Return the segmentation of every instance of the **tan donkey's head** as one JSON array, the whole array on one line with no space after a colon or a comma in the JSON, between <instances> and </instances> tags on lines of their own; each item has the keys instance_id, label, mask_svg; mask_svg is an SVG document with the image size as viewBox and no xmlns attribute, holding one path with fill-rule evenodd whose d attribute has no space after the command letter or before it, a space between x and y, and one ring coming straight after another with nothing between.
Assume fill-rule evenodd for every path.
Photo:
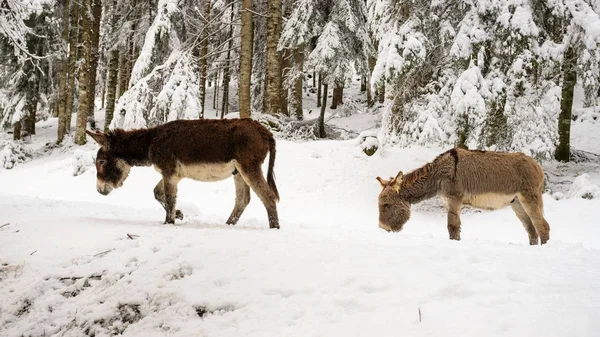
<instances>
[{"instance_id":1,"label":"tan donkey's head","mask_svg":"<svg viewBox=\"0 0 600 337\"><path fill-rule=\"evenodd\" d=\"M400 196L400 191L402 187L403 173L400 171L396 177L389 180L385 180L379 177L376 178L382 186L382 190L378 197L379 219L379 227L387 231L397 232L402 230L404 224L409 220L411 213L411 204Z\"/></svg>"}]
</instances>

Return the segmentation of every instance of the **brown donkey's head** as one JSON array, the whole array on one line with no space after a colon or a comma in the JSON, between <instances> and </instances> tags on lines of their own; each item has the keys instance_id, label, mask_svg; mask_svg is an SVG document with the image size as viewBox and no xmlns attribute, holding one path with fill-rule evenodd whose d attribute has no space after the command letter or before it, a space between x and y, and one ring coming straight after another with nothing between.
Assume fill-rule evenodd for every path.
<instances>
[{"instance_id":1,"label":"brown donkey's head","mask_svg":"<svg viewBox=\"0 0 600 337\"><path fill-rule=\"evenodd\" d=\"M131 167L125 160L118 157L113 153L111 151L111 135L100 132L85 131L89 135L101 146L97 153L96 161L97 177L97 191L103 195L108 195L113 189L121 187L126 178L128 177Z\"/></svg>"},{"instance_id":2,"label":"brown donkey's head","mask_svg":"<svg viewBox=\"0 0 600 337\"><path fill-rule=\"evenodd\" d=\"M403 226L410 218L410 214L411 204L407 201L400 197L400 190L402 183L403 173L399 172L397 176L390 180L385 180L379 177L376 178L383 188L378 198L379 216L379 226L387 231L397 232L402 230Z\"/></svg>"}]
</instances>

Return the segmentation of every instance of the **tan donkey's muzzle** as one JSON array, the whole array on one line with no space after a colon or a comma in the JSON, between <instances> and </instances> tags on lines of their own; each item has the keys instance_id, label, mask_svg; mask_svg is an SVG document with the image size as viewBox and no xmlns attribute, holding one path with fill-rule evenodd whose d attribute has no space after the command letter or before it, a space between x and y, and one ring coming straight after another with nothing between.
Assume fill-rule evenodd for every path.
<instances>
[{"instance_id":1,"label":"tan donkey's muzzle","mask_svg":"<svg viewBox=\"0 0 600 337\"><path fill-rule=\"evenodd\" d=\"M398 232L402 230L402 226L401 226L398 228L393 227L388 225L381 222L379 222L379 227L387 231L388 232Z\"/></svg>"}]
</instances>

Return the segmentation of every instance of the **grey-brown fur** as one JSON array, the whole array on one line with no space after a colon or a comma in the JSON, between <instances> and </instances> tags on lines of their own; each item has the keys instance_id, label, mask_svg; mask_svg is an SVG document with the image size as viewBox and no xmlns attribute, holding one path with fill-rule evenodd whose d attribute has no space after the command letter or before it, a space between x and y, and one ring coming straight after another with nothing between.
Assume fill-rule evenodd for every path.
<instances>
[{"instance_id":1,"label":"grey-brown fur","mask_svg":"<svg viewBox=\"0 0 600 337\"><path fill-rule=\"evenodd\" d=\"M258 122L250 119L231 119L227 120L180 120L171 122L152 128L126 131L118 129L106 133L86 131L101 147L98 151L96 162L97 174L97 191L105 196L115 188L121 187L128 175L131 166L152 166L163 176L154 189L154 195L166 212L165 223L174 223L176 218L183 219L183 213L176 209L177 185L182 178L189 178L201 181L217 181L229 178L233 175L236 189L236 202L227 223L232 225L236 223L250 201L250 189L251 187L266 207L270 228L279 228L278 215L276 205L279 198L274 176L274 167L276 151L274 138L270 131ZM266 181L261 166L266 158L270 153Z\"/></svg>"},{"instance_id":2,"label":"grey-brown fur","mask_svg":"<svg viewBox=\"0 0 600 337\"><path fill-rule=\"evenodd\" d=\"M436 196L442 197L448 214L447 225L450 239L460 240L460 214L462 205L470 205L477 208L492 210L502 208L510 205L528 233L530 245L538 245L538 237L543 245L549 240L549 226L543 215L543 203L542 196L544 175L541 167L535 160L521 153L512 153L485 151L473 151L456 148L441 154L430 163L405 175L400 171L396 177L387 180L377 177L383 188L379 196L379 223L381 228L390 231L400 231L409 218L411 205Z\"/></svg>"}]
</instances>

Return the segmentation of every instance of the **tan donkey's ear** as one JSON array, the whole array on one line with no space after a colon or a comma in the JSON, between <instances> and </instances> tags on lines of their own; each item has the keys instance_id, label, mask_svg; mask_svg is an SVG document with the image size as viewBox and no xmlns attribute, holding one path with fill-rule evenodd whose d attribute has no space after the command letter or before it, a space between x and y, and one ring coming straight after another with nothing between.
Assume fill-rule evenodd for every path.
<instances>
[{"instance_id":1,"label":"tan donkey's ear","mask_svg":"<svg viewBox=\"0 0 600 337\"><path fill-rule=\"evenodd\" d=\"M109 144L109 140L108 138L104 133L100 132L94 132L87 130L86 129L86 133L97 143L102 147L106 149L107 149Z\"/></svg>"},{"instance_id":2,"label":"tan donkey's ear","mask_svg":"<svg viewBox=\"0 0 600 337\"><path fill-rule=\"evenodd\" d=\"M396 177L392 179L392 184L395 191L396 189L396 192L399 192L402 182L403 178L403 172L401 171L400 170Z\"/></svg>"},{"instance_id":3,"label":"tan donkey's ear","mask_svg":"<svg viewBox=\"0 0 600 337\"><path fill-rule=\"evenodd\" d=\"M379 181L380 185L381 183L382 188L385 188L389 182L389 180L385 180L378 176L378 177L375 178Z\"/></svg>"}]
</instances>

